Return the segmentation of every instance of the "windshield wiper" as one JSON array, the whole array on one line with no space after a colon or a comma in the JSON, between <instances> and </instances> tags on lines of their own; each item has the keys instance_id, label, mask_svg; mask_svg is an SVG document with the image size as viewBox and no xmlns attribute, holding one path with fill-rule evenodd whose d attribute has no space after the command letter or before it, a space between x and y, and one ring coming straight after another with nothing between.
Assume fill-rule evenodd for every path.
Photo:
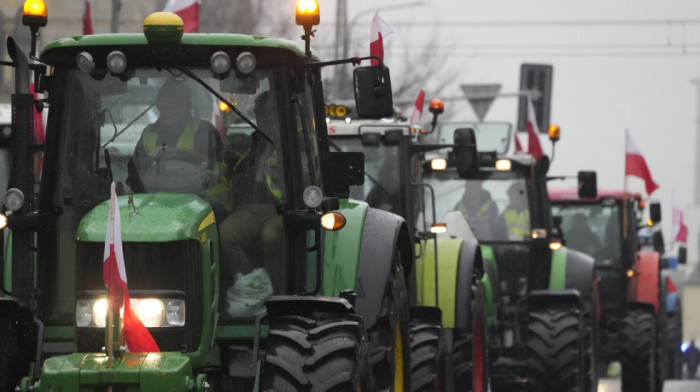
<instances>
[{"instance_id":1,"label":"windshield wiper","mask_svg":"<svg viewBox=\"0 0 700 392\"><path fill-rule=\"evenodd\" d=\"M183 66L175 65L178 70L187 75L192 79L196 81L202 86L210 92L217 98L224 103L233 111L244 121L254 129L259 132L262 136L274 146L273 140L267 135L253 122L248 118L232 103L220 94L220 93L210 86L203 80L193 72Z\"/></svg>"}]
</instances>

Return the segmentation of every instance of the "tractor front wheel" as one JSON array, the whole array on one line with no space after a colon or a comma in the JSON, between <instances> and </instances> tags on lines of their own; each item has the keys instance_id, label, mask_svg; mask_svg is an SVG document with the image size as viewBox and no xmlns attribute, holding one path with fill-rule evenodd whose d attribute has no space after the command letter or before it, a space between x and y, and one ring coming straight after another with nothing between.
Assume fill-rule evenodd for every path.
<instances>
[{"instance_id":1,"label":"tractor front wheel","mask_svg":"<svg viewBox=\"0 0 700 392\"><path fill-rule=\"evenodd\" d=\"M579 311L574 307L564 304L556 304L544 308L532 310L528 316L528 328L526 342L527 354L527 378L530 391L581 391L583 387L584 368L586 351L583 347L583 328Z\"/></svg>"},{"instance_id":2,"label":"tractor front wheel","mask_svg":"<svg viewBox=\"0 0 700 392\"><path fill-rule=\"evenodd\" d=\"M272 319L268 337L266 355L262 373L262 390L271 392L320 391L331 391L354 392L371 390L371 375L368 344L361 317L351 314L327 314L319 313L312 318L300 316L280 316Z\"/></svg>"},{"instance_id":3,"label":"tractor front wheel","mask_svg":"<svg viewBox=\"0 0 700 392\"><path fill-rule=\"evenodd\" d=\"M621 342L622 392L653 392L656 388L656 363L657 358L656 335L656 323L655 316L652 310L640 309L630 309L622 322Z\"/></svg>"}]
</instances>

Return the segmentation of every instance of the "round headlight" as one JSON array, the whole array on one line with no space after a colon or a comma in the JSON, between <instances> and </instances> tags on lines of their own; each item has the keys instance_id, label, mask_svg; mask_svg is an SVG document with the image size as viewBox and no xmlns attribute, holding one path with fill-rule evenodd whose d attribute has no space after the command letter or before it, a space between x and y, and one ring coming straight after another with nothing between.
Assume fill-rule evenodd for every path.
<instances>
[{"instance_id":1,"label":"round headlight","mask_svg":"<svg viewBox=\"0 0 700 392\"><path fill-rule=\"evenodd\" d=\"M12 134L12 127L9 125L4 125L6 126L2 126L2 128L0 131L3 138L9 138Z\"/></svg>"},{"instance_id":2,"label":"round headlight","mask_svg":"<svg viewBox=\"0 0 700 392\"><path fill-rule=\"evenodd\" d=\"M107 66L110 71L115 74L118 74L122 72L126 69L127 63L126 57L124 53L120 51L112 51L107 57Z\"/></svg>"},{"instance_id":3,"label":"round headlight","mask_svg":"<svg viewBox=\"0 0 700 392\"><path fill-rule=\"evenodd\" d=\"M248 74L254 70L256 66L256 60L254 55L250 52L241 52L237 57L237 61L236 66L239 72L244 74Z\"/></svg>"},{"instance_id":4,"label":"round headlight","mask_svg":"<svg viewBox=\"0 0 700 392\"><path fill-rule=\"evenodd\" d=\"M304 190L303 195L303 199L306 206L310 208L316 208L320 206L323 200L323 192L319 187L315 186L309 186Z\"/></svg>"},{"instance_id":5,"label":"round headlight","mask_svg":"<svg viewBox=\"0 0 700 392\"><path fill-rule=\"evenodd\" d=\"M225 52L221 51L217 51L211 56L210 60L210 64L213 72L220 75L228 72L231 66L230 56Z\"/></svg>"},{"instance_id":6,"label":"round headlight","mask_svg":"<svg viewBox=\"0 0 700 392\"><path fill-rule=\"evenodd\" d=\"M76 63L79 69L84 72L90 74L95 68L95 62L93 56L89 53L84 51L79 53L76 57Z\"/></svg>"},{"instance_id":7,"label":"round headlight","mask_svg":"<svg viewBox=\"0 0 700 392\"><path fill-rule=\"evenodd\" d=\"M5 205L8 210L13 211L17 211L22 208L24 200L24 195L18 188L12 188L6 191L5 198Z\"/></svg>"}]
</instances>

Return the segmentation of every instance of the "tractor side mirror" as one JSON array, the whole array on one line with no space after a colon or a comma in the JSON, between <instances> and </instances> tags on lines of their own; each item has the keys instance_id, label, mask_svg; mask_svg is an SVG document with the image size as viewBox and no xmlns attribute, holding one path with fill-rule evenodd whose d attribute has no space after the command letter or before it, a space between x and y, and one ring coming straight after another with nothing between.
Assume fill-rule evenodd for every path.
<instances>
[{"instance_id":1,"label":"tractor side mirror","mask_svg":"<svg viewBox=\"0 0 700 392\"><path fill-rule=\"evenodd\" d=\"M597 175L595 171L578 171L578 197L582 199L587 198L597 198Z\"/></svg>"},{"instance_id":2,"label":"tractor side mirror","mask_svg":"<svg viewBox=\"0 0 700 392\"><path fill-rule=\"evenodd\" d=\"M653 202L649 204L649 216L652 223L652 224L656 224L660 222L661 222L661 206L659 202Z\"/></svg>"},{"instance_id":3,"label":"tractor side mirror","mask_svg":"<svg viewBox=\"0 0 700 392\"><path fill-rule=\"evenodd\" d=\"M329 196L343 198L348 198L350 191L350 186L355 185L362 185L364 182L364 154L360 152L331 152L331 168Z\"/></svg>"},{"instance_id":4,"label":"tractor side mirror","mask_svg":"<svg viewBox=\"0 0 700 392\"><path fill-rule=\"evenodd\" d=\"M682 246L678 248L678 254L677 259L678 257L678 263L681 264L685 265L687 261L687 248L684 246Z\"/></svg>"},{"instance_id":5,"label":"tractor side mirror","mask_svg":"<svg viewBox=\"0 0 700 392\"><path fill-rule=\"evenodd\" d=\"M455 145L453 149L454 164L460 177L465 178L472 178L476 176L478 172L478 157L475 134L474 130L471 128L457 128L454 133L454 141Z\"/></svg>"},{"instance_id":6,"label":"tractor side mirror","mask_svg":"<svg viewBox=\"0 0 700 392\"><path fill-rule=\"evenodd\" d=\"M353 72L355 101L358 116L362 118L377 119L389 117L393 116L394 112L392 92L389 69L383 66L368 66L366 67L356 67Z\"/></svg>"}]
</instances>

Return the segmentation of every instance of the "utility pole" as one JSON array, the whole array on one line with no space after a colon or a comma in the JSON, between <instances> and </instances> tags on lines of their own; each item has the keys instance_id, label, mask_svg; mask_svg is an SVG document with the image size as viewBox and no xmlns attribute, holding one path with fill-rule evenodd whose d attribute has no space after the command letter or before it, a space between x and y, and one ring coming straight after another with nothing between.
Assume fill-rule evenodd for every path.
<instances>
[{"instance_id":1,"label":"utility pole","mask_svg":"<svg viewBox=\"0 0 700 392\"><path fill-rule=\"evenodd\" d=\"M348 38L347 19L347 0L337 0L336 31L334 53L334 59L346 58L348 54L344 51L340 52L344 47L344 43L346 43ZM341 95L341 92L346 81L345 77L346 73L347 65L343 64L335 67L334 78L332 89L334 99L338 99Z\"/></svg>"},{"instance_id":2,"label":"utility pole","mask_svg":"<svg viewBox=\"0 0 700 392\"><path fill-rule=\"evenodd\" d=\"M119 14L121 7L121 0L112 0L112 9L111 28L111 32L113 33L117 33L119 29Z\"/></svg>"},{"instance_id":3,"label":"utility pole","mask_svg":"<svg viewBox=\"0 0 700 392\"><path fill-rule=\"evenodd\" d=\"M695 179L694 188L694 203L696 206L700 206L700 79L692 79L691 83L695 85L697 89L698 93L697 110L695 122L696 123L695 146L695 160L694 181Z\"/></svg>"}]
</instances>

